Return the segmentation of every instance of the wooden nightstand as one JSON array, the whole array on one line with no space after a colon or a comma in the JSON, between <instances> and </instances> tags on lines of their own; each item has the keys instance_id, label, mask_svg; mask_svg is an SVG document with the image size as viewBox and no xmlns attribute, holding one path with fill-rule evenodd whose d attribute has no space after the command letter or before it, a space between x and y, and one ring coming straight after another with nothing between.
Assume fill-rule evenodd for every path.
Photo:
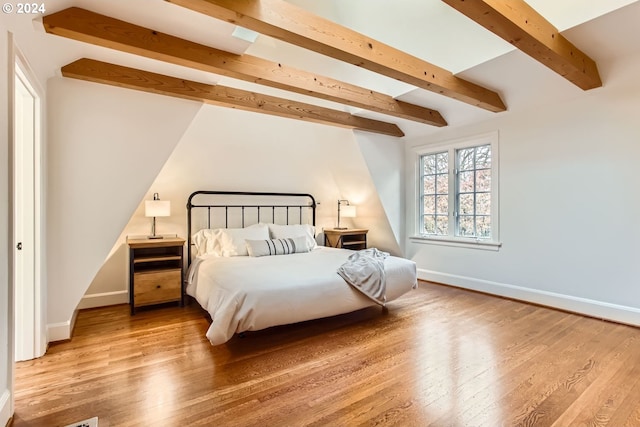
<instances>
[{"instance_id":1,"label":"wooden nightstand","mask_svg":"<svg viewBox=\"0 0 640 427\"><path fill-rule=\"evenodd\" d=\"M146 239L132 239L128 238L127 243L129 247L129 297L131 313L133 315L137 307L172 302L179 302L182 307L184 304L183 273L183 249L185 240L180 238Z\"/></svg>"},{"instance_id":2,"label":"wooden nightstand","mask_svg":"<svg viewBox=\"0 0 640 427\"><path fill-rule=\"evenodd\" d=\"M367 237L368 229L324 229L324 236L325 246L357 250L366 249L367 245Z\"/></svg>"}]
</instances>

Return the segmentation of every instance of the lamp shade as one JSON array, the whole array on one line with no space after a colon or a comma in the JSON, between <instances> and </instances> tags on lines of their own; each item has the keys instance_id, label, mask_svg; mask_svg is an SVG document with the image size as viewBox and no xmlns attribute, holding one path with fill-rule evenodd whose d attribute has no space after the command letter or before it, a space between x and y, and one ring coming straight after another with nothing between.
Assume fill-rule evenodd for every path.
<instances>
[{"instance_id":1,"label":"lamp shade","mask_svg":"<svg viewBox=\"0 0 640 427\"><path fill-rule=\"evenodd\" d=\"M340 211L340 215L343 217L351 218L356 217L356 207L352 205L344 205L346 206L341 206Z\"/></svg>"},{"instance_id":2,"label":"lamp shade","mask_svg":"<svg viewBox=\"0 0 640 427\"><path fill-rule=\"evenodd\" d=\"M149 201L145 201L145 217L166 217L170 216L170 201L156 200Z\"/></svg>"}]
</instances>

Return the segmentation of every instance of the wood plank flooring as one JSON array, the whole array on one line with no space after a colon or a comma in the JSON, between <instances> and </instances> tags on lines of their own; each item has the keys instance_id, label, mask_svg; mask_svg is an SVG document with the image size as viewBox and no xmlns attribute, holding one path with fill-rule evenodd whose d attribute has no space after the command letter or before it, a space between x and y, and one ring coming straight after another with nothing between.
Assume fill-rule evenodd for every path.
<instances>
[{"instance_id":1,"label":"wood plank flooring","mask_svg":"<svg viewBox=\"0 0 640 427\"><path fill-rule=\"evenodd\" d=\"M174 307L140 311L131 318L127 305L80 311L72 341L52 345L44 358L16 364L16 411L13 426L61 426L98 415L100 427L117 426L568 426L640 426L640 329L421 281L419 288L390 304L388 314L375 307L347 315L254 332L212 348L204 336L209 322L196 303L184 308Z\"/></svg>"}]
</instances>

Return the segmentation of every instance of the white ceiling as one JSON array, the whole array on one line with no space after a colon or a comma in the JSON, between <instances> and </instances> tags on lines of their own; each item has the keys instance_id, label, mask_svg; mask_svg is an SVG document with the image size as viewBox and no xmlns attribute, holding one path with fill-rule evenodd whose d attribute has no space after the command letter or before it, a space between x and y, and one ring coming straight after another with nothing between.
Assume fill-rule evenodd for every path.
<instances>
[{"instance_id":1,"label":"white ceiling","mask_svg":"<svg viewBox=\"0 0 640 427\"><path fill-rule=\"evenodd\" d=\"M583 95L583 91L451 8L439 0L398 0L391 3L387 0L290 0L290 2L449 70L464 78L496 91L501 94L510 111L534 108ZM249 54L281 62L379 91L409 102L439 110L452 127L492 118L495 114L426 91L264 36L259 36L253 44L233 35L235 26L199 14L161 0L50 0L45 3L49 14L73 5L231 52ZM429 134L436 131L434 127L244 82L86 44L45 33L38 18L14 14L0 14L0 25L15 34L17 43L42 81L59 74L62 66L82 56L208 83L217 83L330 107L373 118L397 123L409 137ZM528 0L529 4L563 32L566 37L597 62L605 85L609 70L617 61L640 54L640 1L620 0Z\"/></svg>"}]
</instances>

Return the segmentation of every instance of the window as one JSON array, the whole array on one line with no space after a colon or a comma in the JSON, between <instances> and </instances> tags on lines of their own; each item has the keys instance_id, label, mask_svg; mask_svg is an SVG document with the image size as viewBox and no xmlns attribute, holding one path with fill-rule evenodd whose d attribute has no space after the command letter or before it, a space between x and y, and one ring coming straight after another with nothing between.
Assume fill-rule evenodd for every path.
<instances>
[{"instance_id":1,"label":"window","mask_svg":"<svg viewBox=\"0 0 640 427\"><path fill-rule=\"evenodd\" d=\"M497 161L498 157L497 132L488 135L432 146L417 147L416 152L418 159L418 187L416 239L463 244L498 246L498 179Z\"/></svg>"},{"instance_id":2,"label":"window","mask_svg":"<svg viewBox=\"0 0 640 427\"><path fill-rule=\"evenodd\" d=\"M423 191L421 204L422 210L421 214L422 220L422 226L420 234L435 235L448 235L449 213L449 205L448 201L449 197L449 187L448 152L442 152L421 156L422 184Z\"/></svg>"},{"instance_id":3,"label":"window","mask_svg":"<svg viewBox=\"0 0 640 427\"><path fill-rule=\"evenodd\" d=\"M491 239L491 145L484 145L474 147L456 150L456 168L454 172L456 184L456 211L454 215L457 219L457 231L456 235L464 237L474 237L480 239Z\"/></svg>"}]
</instances>

